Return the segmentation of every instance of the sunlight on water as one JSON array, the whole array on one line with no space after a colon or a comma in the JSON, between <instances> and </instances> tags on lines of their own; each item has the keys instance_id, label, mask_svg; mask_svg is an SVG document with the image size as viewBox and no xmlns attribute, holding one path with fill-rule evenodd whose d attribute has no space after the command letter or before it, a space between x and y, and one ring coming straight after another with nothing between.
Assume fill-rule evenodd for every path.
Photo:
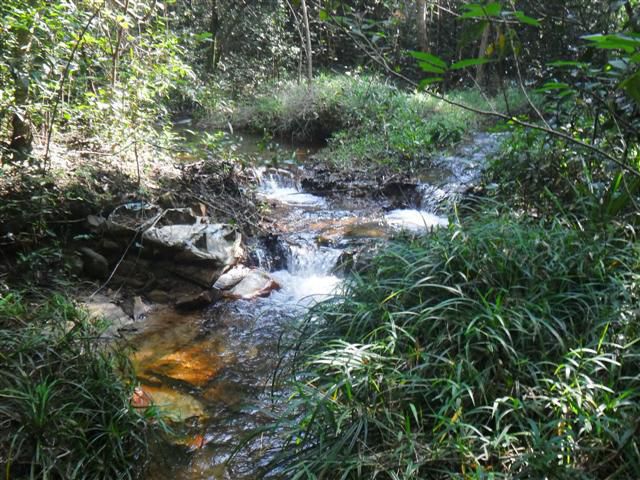
<instances>
[{"instance_id":1,"label":"sunlight on water","mask_svg":"<svg viewBox=\"0 0 640 480\"><path fill-rule=\"evenodd\" d=\"M400 209L388 212L385 216L385 219L389 225L399 229L409 230L414 232L427 231L437 227L447 226L449 222L446 218L438 216L432 213L413 209Z\"/></svg>"},{"instance_id":2,"label":"sunlight on water","mask_svg":"<svg viewBox=\"0 0 640 480\"><path fill-rule=\"evenodd\" d=\"M314 195L301 192L294 188L286 187L277 187L270 189L260 189L265 198L278 201L285 204L295 206L322 206L326 203L324 199Z\"/></svg>"}]
</instances>

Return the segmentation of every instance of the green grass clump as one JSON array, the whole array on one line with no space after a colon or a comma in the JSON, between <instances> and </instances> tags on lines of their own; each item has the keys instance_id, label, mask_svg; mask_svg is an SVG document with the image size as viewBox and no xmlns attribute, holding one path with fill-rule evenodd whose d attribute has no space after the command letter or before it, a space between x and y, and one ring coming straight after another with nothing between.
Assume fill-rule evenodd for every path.
<instances>
[{"instance_id":1,"label":"green grass clump","mask_svg":"<svg viewBox=\"0 0 640 480\"><path fill-rule=\"evenodd\" d=\"M135 478L144 466L147 447L148 416L152 411L138 412L129 405L134 382L122 380L133 376L127 358L112 349L97 345L96 341L102 329L65 298L55 295L40 305L30 306L16 294L3 294L0 298L0 422L0 465L2 478L85 479L118 479Z\"/></svg>"},{"instance_id":2,"label":"green grass clump","mask_svg":"<svg viewBox=\"0 0 640 480\"><path fill-rule=\"evenodd\" d=\"M402 90L375 77L336 75L325 75L315 78L312 85L289 83L279 86L276 91L257 97L236 112L232 121L236 126L261 132L266 131L277 136L295 141L328 141L328 148L323 153L323 158L338 167L349 168L356 166L371 165L401 168L405 170L422 166L435 150L453 146L462 139L464 134L478 128L483 119L476 114L448 104L423 93ZM477 108L489 109L493 106L499 109L504 108L504 99L500 97L490 102L474 90L449 93L449 98ZM520 106L523 102L521 93L514 89L507 92L510 106Z\"/></svg>"},{"instance_id":3,"label":"green grass clump","mask_svg":"<svg viewBox=\"0 0 640 480\"><path fill-rule=\"evenodd\" d=\"M277 465L288 478L469 479L501 478L562 479L635 478L640 470L640 345L638 341L639 246L617 231L585 231L555 219L545 224L526 221L511 214L484 213L428 236L393 243L362 272L349 280L343 296L315 307L302 333L298 354L303 366L294 372L287 412L276 427L287 441Z\"/></svg>"}]
</instances>

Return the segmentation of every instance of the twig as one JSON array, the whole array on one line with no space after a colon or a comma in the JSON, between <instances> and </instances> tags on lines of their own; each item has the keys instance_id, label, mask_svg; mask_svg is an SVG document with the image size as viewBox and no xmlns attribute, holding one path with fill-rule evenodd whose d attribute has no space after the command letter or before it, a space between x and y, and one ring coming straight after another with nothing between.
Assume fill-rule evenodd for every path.
<instances>
[{"instance_id":1,"label":"twig","mask_svg":"<svg viewBox=\"0 0 640 480\"><path fill-rule=\"evenodd\" d=\"M636 176L640 177L640 171L593 145L584 142L575 138L568 134L543 125L539 125L521 120L516 117L499 112L494 112L476 108L448 98L431 90L424 89L425 94L451 105L480 115L493 117L508 121L519 126L534 130L543 132L555 137L563 139L573 144L591 151L609 160L617 165L624 170ZM384 58L370 53L365 49L362 50L375 62L386 70L390 74L402 80L415 88L420 88L417 83L390 67ZM363 34L359 34L366 42L370 44L369 41ZM349 30L345 29L350 36L353 34ZM375 53L375 47L371 46L373 50Z\"/></svg>"},{"instance_id":2,"label":"twig","mask_svg":"<svg viewBox=\"0 0 640 480\"><path fill-rule=\"evenodd\" d=\"M124 260L130 249L133 245L138 236L141 232L141 229L136 229L136 230L131 240L125 249L116 265L105 282L96 290L89 296L89 299L93 298L96 295L106 287L110 282L113 278L118 269Z\"/></svg>"}]
</instances>

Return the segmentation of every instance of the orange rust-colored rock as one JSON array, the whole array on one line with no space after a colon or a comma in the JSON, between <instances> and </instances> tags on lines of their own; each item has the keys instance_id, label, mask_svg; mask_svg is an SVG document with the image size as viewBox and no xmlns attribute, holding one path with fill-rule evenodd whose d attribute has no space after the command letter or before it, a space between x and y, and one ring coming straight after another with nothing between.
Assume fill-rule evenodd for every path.
<instances>
[{"instance_id":1,"label":"orange rust-colored rock","mask_svg":"<svg viewBox=\"0 0 640 480\"><path fill-rule=\"evenodd\" d=\"M138 386L134 388L134 391L132 395L131 401L131 405L133 408L144 409L149 407L153 405L153 399L149 393L145 392L143 388Z\"/></svg>"},{"instance_id":2,"label":"orange rust-colored rock","mask_svg":"<svg viewBox=\"0 0 640 480\"><path fill-rule=\"evenodd\" d=\"M169 377L197 386L202 386L218 374L225 364L225 359L219 346L215 344L210 344L207 342L202 342L167 354L156 360L145 365L145 371L151 373L156 372Z\"/></svg>"},{"instance_id":3,"label":"orange rust-colored rock","mask_svg":"<svg viewBox=\"0 0 640 480\"><path fill-rule=\"evenodd\" d=\"M187 444L190 450L197 450L202 448L208 443L206 439L203 435L199 434L190 439L190 440Z\"/></svg>"}]
</instances>

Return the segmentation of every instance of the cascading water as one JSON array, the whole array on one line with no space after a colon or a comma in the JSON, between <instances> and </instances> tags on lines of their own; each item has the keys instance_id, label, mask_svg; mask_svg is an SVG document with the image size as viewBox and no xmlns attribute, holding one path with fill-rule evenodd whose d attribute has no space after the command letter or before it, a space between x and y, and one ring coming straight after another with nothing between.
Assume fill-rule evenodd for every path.
<instances>
[{"instance_id":1,"label":"cascading water","mask_svg":"<svg viewBox=\"0 0 640 480\"><path fill-rule=\"evenodd\" d=\"M222 303L198 315L182 316L170 310L162 310L150 315L147 328L137 341L138 351L133 359L139 374L160 406L183 417L176 427L181 445L158 450L147 480L180 479L250 480L258 477L258 469L267 463L279 446L272 437L260 436L247 443L231 464L226 463L246 434L271 421L264 412L271 410L270 383L281 354L278 347L284 324L291 318L299 318L309 306L339 290L341 279L335 272L341 257L354 242L387 236L400 229L409 229L418 233L447 225L448 204L477 178L481 164L499 147L499 136L480 134L472 138L472 146L464 147L459 155L439 157L435 162L434 174L417 187L418 199L413 206L385 212L374 200L356 205L346 197L337 202L301 191L298 171L268 168L256 168L259 193L270 206L279 232L255 249L254 256L259 266L268 271L281 287L266 298Z\"/></svg>"}]
</instances>

